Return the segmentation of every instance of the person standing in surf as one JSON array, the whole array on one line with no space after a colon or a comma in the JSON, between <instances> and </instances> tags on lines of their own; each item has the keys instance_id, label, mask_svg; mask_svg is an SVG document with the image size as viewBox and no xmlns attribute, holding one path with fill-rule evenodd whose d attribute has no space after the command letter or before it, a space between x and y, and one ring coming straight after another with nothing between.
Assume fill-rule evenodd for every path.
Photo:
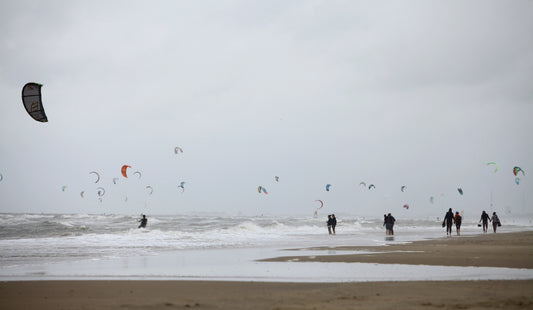
<instances>
[{"instance_id":1,"label":"person standing in surf","mask_svg":"<svg viewBox=\"0 0 533 310\"><path fill-rule=\"evenodd\" d=\"M394 235L393 227L395 222L395 218L390 214L389 212L387 216L385 216L384 224L386 228L386 235Z\"/></svg>"},{"instance_id":2,"label":"person standing in surf","mask_svg":"<svg viewBox=\"0 0 533 310\"><path fill-rule=\"evenodd\" d=\"M332 234L332 229L333 221L331 215L328 215L327 225L329 234Z\"/></svg>"},{"instance_id":3,"label":"person standing in surf","mask_svg":"<svg viewBox=\"0 0 533 310\"><path fill-rule=\"evenodd\" d=\"M336 224L337 226L337 221L335 215L333 214L331 215L332 223L332 230L333 234L336 234L335 230Z\"/></svg>"},{"instance_id":4,"label":"person standing in surf","mask_svg":"<svg viewBox=\"0 0 533 310\"><path fill-rule=\"evenodd\" d=\"M452 211L452 208L449 208L449 210L446 214L443 221L443 226L446 226L447 236L451 236L452 232L452 226L454 219L454 215Z\"/></svg>"}]
</instances>

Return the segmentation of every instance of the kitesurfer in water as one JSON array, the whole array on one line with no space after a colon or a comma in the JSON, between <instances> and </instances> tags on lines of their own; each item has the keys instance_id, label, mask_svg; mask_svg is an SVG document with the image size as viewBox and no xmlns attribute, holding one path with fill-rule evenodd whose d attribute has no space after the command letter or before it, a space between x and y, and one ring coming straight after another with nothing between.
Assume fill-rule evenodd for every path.
<instances>
[{"instance_id":1,"label":"kitesurfer in water","mask_svg":"<svg viewBox=\"0 0 533 310\"><path fill-rule=\"evenodd\" d=\"M333 234L336 234L335 230L336 224L337 226L337 221L335 215L333 214L331 215L332 221L332 230Z\"/></svg>"},{"instance_id":2,"label":"kitesurfer in water","mask_svg":"<svg viewBox=\"0 0 533 310\"><path fill-rule=\"evenodd\" d=\"M143 215L143 218L138 221L141 223L138 228L146 228L147 222L147 220L146 215Z\"/></svg>"},{"instance_id":3,"label":"kitesurfer in water","mask_svg":"<svg viewBox=\"0 0 533 310\"><path fill-rule=\"evenodd\" d=\"M443 222L443 227L446 226L447 236L451 236L452 230L452 225L454 220L454 216L453 212L451 208L449 208L449 210L445 215Z\"/></svg>"},{"instance_id":4,"label":"kitesurfer in water","mask_svg":"<svg viewBox=\"0 0 533 310\"><path fill-rule=\"evenodd\" d=\"M480 223L482 220L483 228L483 232L486 233L488 229L488 221L490 221L489 215L484 211L483 211L480 219Z\"/></svg>"}]
</instances>

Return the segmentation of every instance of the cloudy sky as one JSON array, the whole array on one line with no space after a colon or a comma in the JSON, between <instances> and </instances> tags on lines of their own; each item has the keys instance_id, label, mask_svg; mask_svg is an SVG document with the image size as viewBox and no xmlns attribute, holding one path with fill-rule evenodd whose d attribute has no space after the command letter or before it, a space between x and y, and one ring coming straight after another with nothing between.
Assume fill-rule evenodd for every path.
<instances>
[{"instance_id":1,"label":"cloudy sky","mask_svg":"<svg viewBox=\"0 0 533 310\"><path fill-rule=\"evenodd\" d=\"M442 216L449 206L477 219L482 209L515 215L533 212L533 44L533 1L65 1L29 1L9 0L0 2L0 174L0 212L170 214L195 212L241 214L271 214L312 215L320 198L326 205L318 212L374 216L389 212L402 216ZM41 82L48 123L35 122L23 109L20 89L26 82ZM512 167L520 166L527 172L516 185ZM132 165L128 179L119 174L123 164ZM97 187L105 188L106 193L99 202ZM376 187L373 191L358 185L363 181ZM97 184L91 171L99 172L102 178ZM259 185L269 190L267 195L256 192ZM184 153L174 154L175 146L182 147ZM486 163L497 162L498 172ZM176 186L185 180L184 192ZM131 174L140 170L141 179ZM146 186L155 188L149 196Z\"/></svg>"}]
</instances>

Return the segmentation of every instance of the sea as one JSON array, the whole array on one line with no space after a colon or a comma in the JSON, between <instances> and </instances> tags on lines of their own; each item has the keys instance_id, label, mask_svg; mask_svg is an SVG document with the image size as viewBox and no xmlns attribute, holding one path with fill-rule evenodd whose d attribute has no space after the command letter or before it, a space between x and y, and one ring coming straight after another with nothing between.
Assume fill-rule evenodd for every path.
<instances>
[{"instance_id":1,"label":"sea","mask_svg":"<svg viewBox=\"0 0 533 310\"><path fill-rule=\"evenodd\" d=\"M264 263L257 260L272 257L295 255L293 251L298 250L298 255L336 255L356 252L333 250L339 246L367 246L392 244L447 237L438 218L397 219L394 236L386 236L382 218L368 218L352 216L339 216L335 235L328 234L325 218L280 216L183 215L149 215L147 228L138 228L140 215L102 214L5 214L0 214L0 280L85 279L158 279L229 280L317 282L392 280L419 280L412 275L414 267L396 266L393 273L383 273L389 267L370 264L352 264L349 268L344 263L321 263L328 268L316 267L315 263ZM501 268L474 269L472 277L463 267L441 268L431 274L442 274L442 279L446 280L451 268L457 269L456 274L465 279L494 278L533 278L532 271L511 273ZM526 217L505 220L501 232L513 232L533 230L532 220ZM477 221L462 223L462 238L482 233ZM314 247L329 247L328 251L309 250ZM429 274L425 271L416 272L422 274ZM419 268L435 268L427 266Z\"/></svg>"}]
</instances>

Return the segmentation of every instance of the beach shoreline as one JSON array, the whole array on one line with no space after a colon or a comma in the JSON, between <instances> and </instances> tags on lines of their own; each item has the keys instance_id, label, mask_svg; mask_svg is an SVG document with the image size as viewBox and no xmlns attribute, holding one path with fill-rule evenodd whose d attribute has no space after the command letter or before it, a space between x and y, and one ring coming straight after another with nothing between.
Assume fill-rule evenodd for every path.
<instances>
[{"instance_id":1,"label":"beach shoreline","mask_svg":"<svg viewBox=\"0 0 533 310\"><path fill-rule=\"evenodd\" d=\"M112 280L10 281L0 282L0 300L3 309L178 309L188 308L207 309L390 309L429 309L433 308L474 309L502 308L509 309L533 309L533 279L521 280L433 281L380 281L332 283L237 281L188 281ZM313 261L327 266L332 262L343 262L348 270L351 264L363 261L385 267L389 264L424 264L448 266L485 266L511 268L505 270L532 270L533 232L522 232L455 237L373 247L323 247L304 250L372 251L376 254L360 254L312 256L284 256L264 260L287 264L306 265L297 262ZM473 259L472 253L479 253L479 259ZM420 260L413 259L413 255L421 256Z\"/></svg>"}]
</instances>

